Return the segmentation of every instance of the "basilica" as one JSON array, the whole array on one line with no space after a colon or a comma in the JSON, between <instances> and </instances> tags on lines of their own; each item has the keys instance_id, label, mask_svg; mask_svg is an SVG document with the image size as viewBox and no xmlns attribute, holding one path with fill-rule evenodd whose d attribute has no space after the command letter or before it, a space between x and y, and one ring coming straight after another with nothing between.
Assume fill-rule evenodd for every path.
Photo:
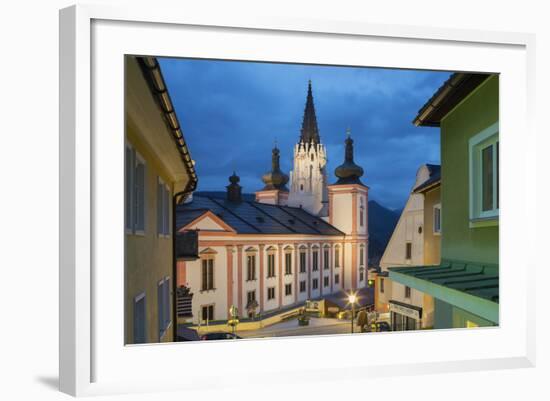
<instances>
[{"instance_id":1,"label":"basilica","mask_svg":"<svg viewBox=\"0 0 550 401\"><path fill-rule=\"evenodd\" d=\"M195 195L187 202L176 207L176 229L178 233L196 232L198 239L198 258L194 260L177 260L177 286L193 294L187 321L195 324L227 320L232 310L237 310L240 317L272 315L303 304L308 300L316 300L346 291L362 289L367 286L368 236L368 188L361 180L363 169L354 163L353 140L349 131L345 140L344 162L334 170L335 180L331 185L327 169L327 155L318 128L311 83L309 82L303 120L299 138L293 150L293 170L287 175L280 168L280 150L276 145L272 151L272 169L261 177L264 187L255 193L255 202L243 197L238 175L234 172L229 178L225 198Z\"/></svg>"}]
</instances>

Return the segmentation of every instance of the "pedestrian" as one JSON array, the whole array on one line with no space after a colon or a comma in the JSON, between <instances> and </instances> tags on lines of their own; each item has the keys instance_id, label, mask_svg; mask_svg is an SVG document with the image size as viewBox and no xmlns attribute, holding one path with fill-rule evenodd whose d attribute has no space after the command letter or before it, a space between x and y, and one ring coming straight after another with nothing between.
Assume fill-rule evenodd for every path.
<instances>
[{"instance_id":1,"label":"pedestrian","mask_svg":"<svg viewBox=\"0 0 550 401\"><path fill-rule=\"evenodd\" d=\"M360 328L360 332L365 332L365 326L368 322L367 315L367 313L365 309L362 309L358 312L357 317L357 326Z\"/></svg>"}]
</instances>

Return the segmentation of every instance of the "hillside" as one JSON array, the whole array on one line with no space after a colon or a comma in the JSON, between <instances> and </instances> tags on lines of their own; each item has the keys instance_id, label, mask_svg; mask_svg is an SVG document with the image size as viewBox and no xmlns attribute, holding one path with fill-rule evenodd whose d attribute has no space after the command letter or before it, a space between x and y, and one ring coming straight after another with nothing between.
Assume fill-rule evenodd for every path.
<instances>
[{"instance_id":1,"label":"hillside","mask_svg":"<svg viewBox=\"0 0 550 401\"><path fill-rule=\"evenodd\" d=\"M386 208L375 201L372 200L368 202L369 230L370 235L369 248L369 266L378 266L380 260L400 216L400 212L391 210ZM215 198L225 198L226 194L224 191L196 191L195 196L209 196ZM255 201L255 194L243 194L243 199L249 201Z\"/></svg>"},{"instance_id":2,"label":"hillside","mask_svg":"<svg viewBox=\"0 0 550 401\"><path fill-rule=\"evenodd\" d=\"M400 217L400 212L391 210L386 208L375 201L372 200L368 202L369 234L369 266L378 266L387 244Z\"/></svg>"}]
</instances>

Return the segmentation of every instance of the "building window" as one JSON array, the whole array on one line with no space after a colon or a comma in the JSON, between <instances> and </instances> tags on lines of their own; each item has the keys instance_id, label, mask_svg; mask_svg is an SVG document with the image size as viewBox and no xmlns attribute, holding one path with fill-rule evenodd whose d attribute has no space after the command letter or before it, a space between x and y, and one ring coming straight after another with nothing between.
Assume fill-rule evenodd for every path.
<instances>
[{"instance_id":1,"label":"building window","mask_svg":"<svg viewBox=\"0 0 550 401\"><path fill-rule=\"evenodd\" d=\"M145 343L147 342L146 325L146 300L145 293L142 293L134 298L133 313L133 343L138 344Z\"/></svg>"},{"instance_id":2,"label":"building window","mask_svg":"<svg viewBox=\"0 0 550 401\"><path fill-rule=\"evenodd\" d=\"M256 292L254 291L248 291L247 294L247 305L249 305L254 302L256 301Z\"/></svg>"},{"instance_id":3,"label":"building window","mask_svg":"<svg viewBox=\"0 0 550 401\"><path fill-rule=\"evenodd\" d=\"M329 269L329 248L325 248L323 254L323 266L325 270Z\"/></svg>"},{"instance_id":4,"label":"building window","mask_svg":"<svg viewBox=\"0 0 550 401\"><path fill-rule=\"evenodd\" d=\"M323 280L323 283L324 287L328 287L329 285L329 277L327 276L325 276Z\"/></svg>"},{"instance_id":5,"label":"building window","mask_svg":"<svg viewBox=\"0 0 550 401\"><path fill-rule=\"evenodd\" d=\"M313 254L312 265L312 269L313 271L317 271L319 267L318 260L319 262L319 253L318 251L314 251Z\"/></svg>"},{"instance_id":6,"label":"building window","mask_svg":"<svg viewBox=\"0 0 550 401\"><path fill-rule=\"evenodd\" d=\"M404 293L405 298L410 298L411 296L411 288L407 286L405 286L405 295Z\"/></svg>"},{"instance_id":7,"label":"building window","mask_svg":"<svg viewBox=\"0 0 550 401\"><path fill-rule=\"evenodd\" d=\"M380 293L384 293L384 278L381 278L380 281Z\"/></svg>"},{"instance_id":8,"label":"building window","mask_svg":"<svg viewBox=\"0 0 550 401\"><path fill-rule=\"evenodd\" d=\"M334 264L335 268L341 267L340 266L340 247L338 244L335 248L335 255Z\"/></svg>"},{"instance_id":9,"label":"building window","mask_svg":"<svg viewBox=\"0 0 550 401\"><path fill-rule=\"evenodd\" d=\"M268 300L272 300L275 299L275 287L269 287L267 290L267 298Z\"/></svg>"},{"instance_id":10,"label":"building window","mask_svg":"<svg viewBox=\"0 0 550 401\"><path fill-rule=\"evenodd\" d=\"M214 290L214 260L212 257L207 259L202 259L202 275L201 290L203 291Z\"/></svg>"},{"instance_id":11,"label":"building window","mask_svg":"<svg viewBox=\"0 0 550 401\"><path fill-rule=\"evenodd\" d=\"M306 291L306 281L300 281L300 293L302 293Z\"/></svg>"},{"instance_id":12,"label":"building window","mask_svg":"<svg viewBox=\"0 0 550 401\"><path fill-rule=\"evenodd\" d=\"M363 199L361 196L360 201L361 205L360 206L360 226L363 227L364 225L364 210Z\"/></svg>"},{"instance_id":13,"label":"building window","mask_svg":"<svg viewBox=\"0 0 550 401\"><path fill-rule=\"evenodd\" d=\"M411 260L412 256L412 244L411 242L407 242L406 245L406 252L405 259L407 260Z\"/></svg>"},{"instance_id":14,"label":"building window","mask_svg":"<svg viewBox=\"0 0 550 401\"><path fill-rule=\"evenodd\" d=\"M168 188L161 179L159 176L157 186L157 234L166 236L170 235L170 192Z\"/></svg>"},{"instance_id":15,"label":"building window","mask_svg":"<svg viewBox=\"0 0 550 401\"><path fill-rule=\"evenodd\" d=\"M360 253L360 266L364 266L365 252L365 247L363 246L361 246L359 251Z\"/></svg>"},{"instance_id":16,"label":"building window","mask_svg":"<svg viewBox=\"0 0 550 401\"><path fill-rule=\"evenodd\" d=\"M275 277L275 255L273 254L268 254L267 259L268 264L267 269L267 278L270 278Z\"/></svg>"},{"instance_id":17,"label":"building window","mask_svg":"<svg viewBox=\"0 0 550 401\"><path fill-rule=\"evenodd\" d=\"M288 296L292 294L292 284L285 284L285 296Z\"/></svg>"},{"instance_id":18,"label":"building window","mask_svg":"<svg viewBox=\"0 0 550 401\"><path fill-rule=\"evenodd\" d=\"M316 278L315 277L312 281L312 289L314 290L318 289L319 285L319 280Z\"/></svg>"},{"instance_id":19,"label":"building window","mask_svg":"<svg viewBox=\"0 0 550 401\"><path fill-rule=\"evenodd\" d=\"M291 275L292 273L292 253L288 252L289 253L285 253L285 274L287 275Z\"/></svg>"},{"instance_id":20,"label":"building window","mask_svg":"<svg viewBox=\"0 0 550 401\"><path fill-rule=\"evenodd\" d=\"M169 326L171 321L170 300L170 279L171 278L167 277L158 283L157 292L158 314L159 340L164 336L166 330Z\"/></svg>"},{"instance_id":21,"label":"building window","mask_svg":"<svg viewBox=\"0 0 550 401\"><path fill-rule=\"evenodd\" d=\"M205 305L201 306L201 318L203 322L207 323L214 320L214 306L213 304L211 305Z\"/></svg>"},{"instance_id":22,"label":"building window","mask_svg":"<svg viewBox=\"0 0 550 401\"><path fill-rule=\"evenodd\" d=\"M361 268L359 272L359 280L361 283L364 279L364 268Z\"/></svg>"},{"instance_id":23,"label":"building window","mask_svg":"<svg viewBox=\"0 0 550 401\"><path fill-rule=\"evenodd\" d=\"M496 219L499 214L499 142L498 121L469 140L469 166L470 170L469 179L470 201L470 220L491 219Z\"/></svg>"},{"instance_id":24,"label":"building window","mask_svg":"<svg viewBox=\"0 0 550 401\"><path fill-rule=\"evenodd\" d=\"M126 222L125 224L127 232L132 233L143 234L145 230L145 213L146 209L145 205L146 193L146 169L145 160L130 145L126 145L126 155L125 166L126 170L125 197L125 218Z\"/></svg>"},{"instance_id":25,"label":"building window","mask_svg":"<svg viewBox=\"0 0 550 401\"><path fill-rule=\"evenodd\" d=\"M334 278L334 282L335 284L339 284L339 274L335 274Z\"/></svg>"},{"instance_id":26,"label":"building window","mask_svg":"<svg viewBox=\"0 0 550 401\"><path fill-rule=\"evenodd\" d=\"M256 271L256 260L255 255L247 255L247 281L251 281L256 279L255 273Z\"/></svg>"},{"instance_id":27,"label":"building window","mask_svg":"<svg viewBox=\"0 0 550 401\"><path fill-rule=\"evenodd\" d=\"M433 206L433 230L434 234L440 234L441 232L441 206L442 205L438 204Z\"/></svg>"},{"instance_id":28,"label":"building window","mask_svg":"<svg viewBox=\"0 0 550 401\"><path fill-rule=\"evenodd\" d=\"M306 271L306 253L304 252L300 252L300 273L305 273Z\"/></svg>"}]
</instances>

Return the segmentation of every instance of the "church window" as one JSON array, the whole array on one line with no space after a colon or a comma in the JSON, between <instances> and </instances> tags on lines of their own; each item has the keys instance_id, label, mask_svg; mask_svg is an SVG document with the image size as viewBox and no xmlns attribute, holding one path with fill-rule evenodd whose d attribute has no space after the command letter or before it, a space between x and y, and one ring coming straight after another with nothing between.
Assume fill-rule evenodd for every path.
<instances>
[{"instance_id":1,"label":"church window","mask_svg":"<svg viewBox=\"0 0 550 401\"><path fill-rule=\"evenodd\" d=\"M306 253L304 252L300 252L300 273L305 273L306 271Z\"/></svg>"},{"instance_id":2,"label":"church window","mask_svg":"<svg viewBox=\"0 0 550 401\"><path fill-rule=\"evenodd\" d=\"M300 184L300 190L303 191L304 189L304 188L303 184Z\"/></svg>"},{"instance_id":3,"label":"church window","mask_svg":"<svg viewBox=\"0 0 550 401\"><path fill-rule=\"evenodd\" d=\"M285 252L285 274L287 275L291 275L292 273L292 254L291 252L287 252L286 254Z\"/></svg>"},{"instance_id":4,"label":"church window","mask_svg":"<svg viewBox=\"0 0 550 401\"><path fill-rule=\"evenodd\" d=\"M318 251L314 251L313 254L313 265L312 267L313 271L317 271L319 266L318 265L319 254Z\"/></svg>"},{"instance_id":5,"label":"church window","mask_svg":"<svg viewBox=\"0 0 550 401\"><path fill-rule=\"evenodd\" d=\"M247 281L251 281L256 279L255 277L256 263L255 258L256 260L255 255L247 255Z\"/></svg>"},{"instance_id":6,"label":"church window","mask_svg":"<svg viewBox=\"0 0 550 401\"><path fill-rule=\"evenodd\" d=\"M275 277L275 255L273 254L268 254L267 259L268 257L268 262L267 277L270 278Z\"/></svg>"},{"instance_id":7,"label":"church window","mask_svg":"<svg viewBox=\"0 0 550 401\"><path fill-rule=\"evenodd\" d=\"M201 290L203 291L214 290L214 259L209 258L207 259L202 259L202 271Z\"/></svg>"},{"instance_id":8,"label":"church window","mask_svg":"<svg viewBox=\"0 0 550 401\"><path fill-rule=\"evenodd\" d=\"M328 269L329 269L329 249L327 248L324 249L323 260L323 266L325 270Z\"/></svg>"},{"instance_id":9,"label":"church window","mask_svg":"<svg viewBox=\"0 0 550 401\"><path fill-rule=\"evenodd\" d=\"M335 253L334 266L337 267L335 268L340 267L340 248L341 247L337 246L335 248Z\"/></svg>"},{"instance_id":10,"label":"church window","mask_svg":"<svg viewBox=\"0 0 550 401\"><path fill-rule=\"evenodd\" d=\"M312 152L311 157L311 161L314 161L314 156Z\"/></svg>"}]
</instances>

